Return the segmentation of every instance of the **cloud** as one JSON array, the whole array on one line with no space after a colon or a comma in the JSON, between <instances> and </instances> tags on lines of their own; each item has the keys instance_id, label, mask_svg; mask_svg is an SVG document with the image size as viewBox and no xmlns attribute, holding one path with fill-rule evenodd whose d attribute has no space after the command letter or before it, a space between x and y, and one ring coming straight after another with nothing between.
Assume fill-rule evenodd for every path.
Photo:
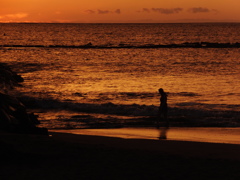
<instances>
[{"instance_id":1,"label":"cloud","mask_svg":"<svg viewBox=\"0 0 240 180\"><path fill-rule=\"evenodd\" d=\"M138 12L149 13L153 12L163 14L176 14L182 11L184 10L181 8L169 8L171 9L163 8L150 8L152 9L146 8L144 8L140 11L136 11Z\"/></svg>"},{"instance_id":2,"label":"cloud","mask_svg":"<svg viewBox=\"0 0 240 180\"><path fill-rule=\"evenodd\" d=\"M170 9L162 8L152 8L152 11L155 12L163 14L175 14L180 12L184 9L180 8L174 8Z\"/></svg>"},{"instance_id":3,"label":"cloud","mask_svg":"<svg viewBox=\"0 0 240 180\"><path fill-rule=\"evenodd\" d=\"M120 9L116 9L115 12L117 14L121 14L121 10Z\"/></svg>"},{"instance_id":4,"label":"cloud","mask_svg":"<svg viewBox=\"0 0 240 180\"><path fill-rule=\"evenodd\" d=\"M188 9L188 12L193 13L208 13L213 12L217 13L218 11L214 9L210 9L202 7L196 7Z\"/></svg>"},{"instance_id":5,"label":"cloud","mask_svg":"<svg viewBox=\"0 0 240 180\"><path fill-rule=\"evenodd\" d=\"M88 14L103 14L101 15L108 14L121 14L121 10L120 9L116 9L115 11L106 10L102 10L98 9L99 10L93 10L90 9L83 11Z\"/></svg>"},{"instance_id":6,"label":"cloud","mask_svg":"<svg viewBox=\"0 0 240 180\"><path fill-rule=\"evenodd\" d=\"M0 19L7 19L5 18L10 19L19 19L27 17L29 15L26 13L17 13L15 14L7 14L0 16Z\"/></svg>"},{"instance_id":7,"label":"cloud","mask_svg":"<svg viewBox=\"0 0 240 180\"><path fill-rule=\"evenodd\" d=\"M147 8L143 8L142 11L143 12L145 12L150 13L151 11L151 10Z\"/></svg>"},{"instance_id":8,"label":"cloud","mask_svg":"<svg viewBox=\"0 0 240 180\"><path fill-rule=\"evenodd\" d=\"M142 8L142 10L136 12L141 13L151 13L151 12L163 14L169 15L172 14L177 14L183 11L185 9L181 8ZM187 11L190 13L195 13L193 14L200 13L218 13L219 11L215 9L211 9L202 7L192 7L194 8L189 8Z\"/></svg>"},{"instance_id":9,"label":"cloud","mask_svg":"<svg viewBox=\"0 0 240 180\"><path fill-rule=\"evenodd\" d=\"M108 14L112 12L108 10L99 10L98 8L98 14Z\"/></svg>"},{"instance_id":10,"label":"cloud","mask_svg":"<svg viewBox=\"0 0 240 180\"><path fill-rule=\"evenodd\" d=\"M91 9L83 11L88 14L93 14L97 13L93 10L89 10Z\"/></svg>"}]
</instances>

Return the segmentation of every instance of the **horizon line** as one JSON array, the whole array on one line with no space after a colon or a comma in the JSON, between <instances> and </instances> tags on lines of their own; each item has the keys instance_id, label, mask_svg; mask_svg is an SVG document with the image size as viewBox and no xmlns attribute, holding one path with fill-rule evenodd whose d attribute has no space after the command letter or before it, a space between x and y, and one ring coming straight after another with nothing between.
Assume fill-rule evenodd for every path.
<instances>
[{"instance_id":1,"label":"horizon line","mask_svg":"<svg viewBox=\"0 0 240 180\"><path fill-rule=\"evenodd\" d=\"M198 21L180 22L36 22L32 21L26 22L2 22L0 21L1 24L188 24L190 23L194 24L209 23L213 23L217 24L224 23L228 24L233 23L240 23L240 20L239 22L237 21L202 21L196 22Z\"/></svg>"}]
</instances>

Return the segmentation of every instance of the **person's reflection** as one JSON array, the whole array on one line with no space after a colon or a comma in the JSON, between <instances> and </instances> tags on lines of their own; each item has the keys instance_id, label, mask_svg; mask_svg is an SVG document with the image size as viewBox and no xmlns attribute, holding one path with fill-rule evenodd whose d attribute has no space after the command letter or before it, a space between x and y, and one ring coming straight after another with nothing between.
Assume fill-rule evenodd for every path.
<instances>
[{"instance_id":1,"label":"person's reflection","mask_svg":"<svg viewBox=\"0 0 240 180\"><path fill-rule=\"evenodd\" d=\"M160 127L159 130L159 138L158 136L159 140L163 139L167 139L167 133L169 129L169 127Z\"/></svg>"}]
</instances>

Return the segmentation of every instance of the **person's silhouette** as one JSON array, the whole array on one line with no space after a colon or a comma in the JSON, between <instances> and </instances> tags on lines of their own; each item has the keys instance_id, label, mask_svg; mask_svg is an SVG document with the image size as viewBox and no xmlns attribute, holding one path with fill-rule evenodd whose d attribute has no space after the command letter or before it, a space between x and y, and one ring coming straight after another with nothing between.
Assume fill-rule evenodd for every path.
<instances>
[{"instance_id":1,"label":"person's silhouette","mask_svg":"<svg viewBox=\"0 0 240 180\"><path fill-rule=\"evenodd\" d=\"M160 119L162 119L163 118L166 124L165 123L165 127L169 127L168 116L167 118L168 112L167 97L167 95L161 87L158 91L159 91L160 97L160 103L158 115L158 122L157 124L159 128L159 123Z\"/></svg>"},{"instance_id":2,"label":"person's silhouette","mask_svg":"<svg viewBox=\"0 0 240 180\"><path fill-rule=\"evenodd\" d=\"M169 126L169 123L167 115L168 115L168 110L167 99L167 95L162 88L159 89L160 99L160 103L158 116L157 123L157 128L159 128L159 123L161 119L163 119L165 123L166 124L162 127L164 128L160 133L159 139L166 139L166 133Z\"/></svg>"}]
</instances>

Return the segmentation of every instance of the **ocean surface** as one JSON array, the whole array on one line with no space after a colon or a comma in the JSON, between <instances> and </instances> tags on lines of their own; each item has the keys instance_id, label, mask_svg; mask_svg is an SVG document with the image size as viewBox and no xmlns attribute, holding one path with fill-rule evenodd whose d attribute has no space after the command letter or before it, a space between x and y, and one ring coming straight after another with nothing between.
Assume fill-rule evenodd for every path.
<instances>
[{"instance_id":1,"label":"ocean surface","mask_svg":"<svg viewBox=\"0 0 240 180\"><path fill-rule=\"evenodd\" d=\"M0 61L8 64L25 79L21 87L17 88L20 97L31 110L38 115L41 122L40 126L52 129L97 128L105 127L154 126L158 111L159 101L158 89L162 88L168 93L169 115L171 126L240 127L240 49L238 45L240 41L240 24L234 23L220 24L216 23L186 24L7 24L0 24L0 50L1 56Z\"/></svg>"}]
</instances>

